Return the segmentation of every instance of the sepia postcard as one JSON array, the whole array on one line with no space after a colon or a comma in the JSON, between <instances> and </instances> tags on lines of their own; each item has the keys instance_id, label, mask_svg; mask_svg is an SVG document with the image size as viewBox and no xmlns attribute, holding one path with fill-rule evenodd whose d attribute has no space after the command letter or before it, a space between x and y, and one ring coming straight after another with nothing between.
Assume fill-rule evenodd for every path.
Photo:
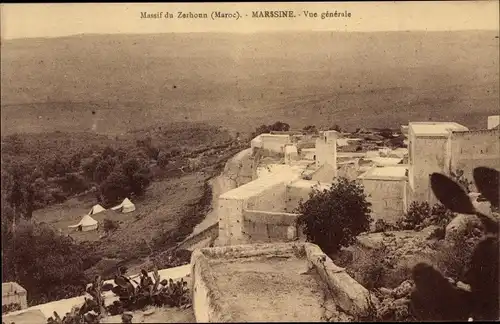
<instances>
[{"instance_id":1,"label":"sepia postcard","mask_svg":"<svg viewBox=\"0 0 500 324\"><path fill-rule=\"evenodd\" d=\"M500 320L499 279L500 78L499 1L398 1L336 2L113 3L1 4L1 158L2 324L92 324L105 323L469 321Z\"/></svg>"}]
</instances>

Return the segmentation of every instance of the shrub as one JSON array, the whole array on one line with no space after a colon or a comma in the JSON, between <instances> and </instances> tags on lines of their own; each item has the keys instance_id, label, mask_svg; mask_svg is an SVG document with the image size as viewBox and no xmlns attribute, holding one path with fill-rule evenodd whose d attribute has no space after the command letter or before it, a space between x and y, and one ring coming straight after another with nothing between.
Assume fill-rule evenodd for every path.
<instances>
[{"instance_id":1,"label":"shrub","mask_svg":"<svg viewBox=\"0 0 500 324\"><path fill-rule=\"evenodd\" d=\"M83 272L83 263L82 258L86 251L72 242L70 238L58 235L48 227L28 225L19 226L14 233L6 228L2 228L2 243L2 265L3 281L16 281L28 291L28 303L33 304L77 296L81 293L86 282L86 278Z\"/></svg>"},{"instance_id":2,"label":"shrub","mask_svg":"<svg viewBox=\"0 0 500 324\"><path fill-rule=\"evenodd\" d=\"M383 281L387 271L387 266L385 258L387 254L387 248L383 244L382 246L369 251L359 249L355 262L352 262L348 268L348 270L354 279L358 281L362 285L369 290L383 286Z\"/></svg>"},{"instance_id":3,"label":"shrub","mask_svg":"<svg viewBox=\"0 0 500 324\"><path fill-rule=\"evenodd\" d=\"M319 245L326 253L330 253L338 251L343 246L347 246L354 242L355 237L359 234L369 230L371 220L370 213L370 208L371 204L367 202L365 193L362 185L355 181L351 181L345 178L338 178L333 183L330 189L326 189L322 191L315 189L310 193L309 199L305 202L300 201L298 209L299 216L298 225L304 227L303 231L309 241Z\"/></svg>"},{"instance_id":4,"label":"shrub","mask_svg":"<svg viewBox=\"0 0 500 324\"><path fill-rule=\"evenodd\" d=\"M336 130L334 131L340 132L342 131L341 127L337 124L335 124L332 128L331 126L331 130Z\"/></svg>"},{"instance_id":5,"label":"shrub","mask_svg":"<svg viewBox=\"0 0 500 324\"><path fill-rule=\"evenodd\" d=\"M68 195L63 192L62 190L57 188L58 189L52 189L51 191L51 195L54 200L55 203L61 203L67 200L68 199Z\"/></svg>"},{"instance_id":6,"label":"shrub","mask_svg":"<svg viewBox=\"0 0 500 324\"><path fill-rule=\"evenodd\" d=\"M157 159L158 166L162 167L160 168L165 168L169 163L170 162L169 159L170 158L167 152L161 151L158 155L158 161Z\"/></svg>"},{"instance_id":7,"label":"shrub","mask_svg":"<svg viewBox=\"0 0 500 324\"><path fill-rule=\"evenodd\" d=\"M108 218L104 219L103 224L104 230L106 233L114 231L118 229L119 227L118 221L107 219Z\"/></svg>"},{"instance_id":8,"label":"shrub","mask_svg":"<svg viewBox=\"0 0 500 324\"><path fill-rule=\"evenodd\" d=\"M101 184L99 188L99 201L108 204L115 203L124 198L133 195L139 196L144 194L145 190L150 183L152 177L150 171L145 162L140 156L133 156L128 158L119 166L115 167L111 173Z\"/></svg>"},{"instance_id":9,"label":"shrub","mask_svg":"<svg viewBox=\"0 0 500 324\"><path fill-rule=\"evenodd\" d=\"M474 246L468 242L460 240L456 242L456 244L443 243L436 257L437 262L436 266L447 276L456 280L464 280L465 269L468 267L468 263L472 255L473 249Z\"/></svg>"},{"instance_id":10,"label":"shrub","mask_svg":"<svg viewBox=\"0 0 500 324\"><path fill-rule=\"evenodd\" d=\"M262 125L257 128L256 129L252 135L254 137L255 137L261 134L273 132L271 131L287 131L290 129L290 125L286 123L279 121L278 121L271 125Z\"/></svg>"},{"instance_id":11,"label":"shrub","mask_svg":"<svg viewBox=\"0 0 500 324\"><path fill-rule=\"evenodd\" d=\"M391 139L393 138L393 134L392 130L388 129L384 129L382 130L381 130L379 134L386 139Z\"/></svg>"},{"instance_id":12,"label":"shrub","mask_svg":"<svg viewBox=\"0 0 500 324\"><path fill-rule=\"evenodd\" d=\"M146 270L141 270L141 276L139 285L135 288L129 279L121 273L115 277L115 284L118 285L111 290L119 297L119 302L112 305L114 310L110 313L119 312L125 310L131 311L145 308L150 305L176 307L186 308L191 306L191 299L187 283L182 279L176 282L171 279L161 279L156 268L155 268L152 279L148 274Z\"/></svg>"},{"instance_id":13,"label":"shrub","mask_svg":"<svg viewBox=\"0 0 500 324\"><path fill-rule=\"evenodd\" d=\"M61 188L64 193L68 195L73 195L88 190L90 186L88 182L80 175L76 173L69 173L64 176L54 180Z\"/></svg>"},{"instance_id":14,"label":"shrub","mask_svg":"<svg viewBox=\"0 0 500 324\"><path fill-rule=\"evenodd\" d=\"M8 304L2 305L2 314L4 314L20 310L22 309L20 304L18 303L12 303Z\"/></svg>"},{"instance_id":15,"label":"shrub","mask_svg":"<svg viewBox=\"0 0 500 324\"><path fill-rule=\"evenodd\" d=\"M395 227L390 224L389 224L382 219L378 219L375 223L373 232L376 233L388 231L396 229Z\"/></svg>"},{"instance_id":16,"label":"shrub","mask_svg":"<svg viewBox=\"0 0 500 324\"><path fill-rule=\"evenodd\" d=\"M93 178L93 180L97 183L101 183L110 175L114 168L116 164L116 162L110 157L105 158L107 159L102 159L98 162L94 171Z\"/></svg>"},{"instance_id":17,"label":"shrub","mask_svg":"<svg viewBox=\"0 0 500 324\"><path fill-rule=\"evenodd\" d=\"M270 126L270 130L273 131L289 131L290 127L290 125L286 123L279 121L278 121L271 125Z\"/></svg>"},{"instance_id":18,"label":"shrub","mask_svg":"<svg viewBox=\"0 0 500 324\"><path fill-rule=\"evenodd\" d=\"M436 204L432 207L426 202L412 202L406 214L398 223L398 228L405 230L418 230L431 225L436 225L445 228L448 224L456 215L442 204Z\"/></svg>"},{"instance_id":19,"label":"shrub","mask_svg":"<svg viewBox=\"0 0 500 324\"><path fill-rule=\"evenodd\" d=\"M426 202L419 202L414 201L410 205L409 209L400 223L400 227L405 230L415 230L417 226L421 224L423 220L429 217L431 209L430 205Z\"/></svg>"},{"instance_id":20,"label":"shrub","mask_svg":"<svg viewBox=\"0 0 500 324\"><path fill-rule=\"evenodd\" d=\"M303 128L303 131L308 134L316 134L318 131L315 125L308 125Z\"/></svg>"}]
</instances>

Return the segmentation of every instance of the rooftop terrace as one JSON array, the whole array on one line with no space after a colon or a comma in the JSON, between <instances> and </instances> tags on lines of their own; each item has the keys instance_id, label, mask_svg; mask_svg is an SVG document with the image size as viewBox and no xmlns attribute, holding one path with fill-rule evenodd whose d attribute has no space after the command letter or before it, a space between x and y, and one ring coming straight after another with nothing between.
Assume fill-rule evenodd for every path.
<instances>
[{"instance_id":1,"label":"rooftop terrace","mask_svg":"<svg viewBox=\"0 0 500 324\"><path fill-rule=\"evenodd\" d=\"M364 316L369 312L368 291L348 275L343 268L338 267L315 245L307 243L276 243L266 244L242 245L202 249L194 252L192 257L193 273L194 310L197 322L260 322L335 321L342 322L351 321L359 316Z\"/></svg>"},{"instance_id":2,"label":"rooftop terrace","mask_svg":"<svg viewBox=\"0 0 500 324\"><path fill-rule=\"evenodd\" d=\"M469 129L464 126L454 122L409 122L409 127L413 132L417 136L442 136L447 135L451 131L466 131Z\"/></svg>"},{"instance_id":3,"label":"rooftop terrace","mask_svg":"<svg viewBox=\"0 0 500 324\"><path fill-rule=\"evenodd\" d=\"M395 166L374 167L370 169L358 177L361 179L371 179L392 180L402 180L406 178L406 171L408 167L407 165L399 165Z\"/></svg>"},{"instance_id":4,"label":"rooftop terrace","mask_svg":"<svg viewBox=\"0 0 500 324\"><path fill-rule=\"evenodd\" d=\"M259 178L244 185L229 191L221 195L219 199L247 199L253 197L275 185L282 183L286 183L294 180L299 178L300 174L291 170L282 170L284 171L271 175L273 176L266 176Z\"/></svg>"}]
</instances>

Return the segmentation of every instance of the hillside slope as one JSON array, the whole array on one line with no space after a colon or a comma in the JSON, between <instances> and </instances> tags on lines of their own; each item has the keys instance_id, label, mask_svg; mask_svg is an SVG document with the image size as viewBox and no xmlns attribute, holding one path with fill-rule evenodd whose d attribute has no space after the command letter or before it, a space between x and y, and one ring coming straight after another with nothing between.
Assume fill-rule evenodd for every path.
<instances>
[{"instance_id":1,"label":"hillside slope","mask_svg":"<svg viewBox=\"0 0 500 324\"><path fill-rule=\"evenodd\" d=\"M243 131L252 131L257 125L280 119L295 127L302 127L306 124L329 125L336 123L345 128L396 126L409 120L454 120L470 127L485 127L485 116L497 112L499 97L499 41L495 32L466 32L311 33L213 34L109 35L76 36L50 39L31 39L2 42L1 117L3 134L18 132L72 131L76 130L115 134L161 122L180 121L205 121Z\"/></svg>"}]
</instances>

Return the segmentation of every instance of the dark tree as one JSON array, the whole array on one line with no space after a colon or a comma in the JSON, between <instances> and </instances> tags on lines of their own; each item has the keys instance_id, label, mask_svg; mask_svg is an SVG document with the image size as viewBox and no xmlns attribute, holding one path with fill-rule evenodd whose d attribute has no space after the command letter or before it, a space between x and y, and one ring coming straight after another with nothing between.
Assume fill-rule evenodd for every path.
<instances>
[{"instance_id":1,"label":"dark tree","mask_svg":"<svg viewBox=\"0 0 500 324\"><path fill-rule=\"evenodd\" d=\"M273 131L289 131L290 129L290 125L286 123L279 121L278 121L273 124L269 126L270 130Z\"/></svg>"},{"instance_id":2,"label":"dark tree","mask_svg":"<svg viewBox=\"0 0 500 324\"><path fill-rule=\"evenodd\" d=\"M298 211L300 215L297 223L304 228L304 233L309 241L319 245L326 253L332 253L337 251L343 246L347 246L354 242L355 237L359 234L369 230L371 219L370 215L371 211L370 207L371 205L366 199L363 186L355 181L350 181L345 178L338 178L332 185L330 189L322 191L315 189L310 193L309 200L299 203Z\"/></svg>"},{"instance_id":3,"label":"dark tree","mask_svg":"<svg viewBox=\"0 0 500 324\"><path fill-rule=\"evenodd\" d=\"M315 125L308 125L303 128L303 131L308 134L314 134L318 132L318 131Z\"/></svg>"},{"instance_id":4,"label":"dark tree","mask_svg":"<svg viewBox=\"0 0 500 324\"><path fill-rule=\"evenodd\" d=\"M119 225L117 221L111 220L107 218L105 220L104 218L103 225L104 231L107 233L117 230L119 227Z\"/></svg>"},{"instance_id":5,"label":"dark tree","mask_svg":"<svg viewBox=\"0 0 500 324\"><path fill-rule=\"evenodd\" d=\"M20 226L14 236L12 232L6 228L2 228L2 240L8 244L2 245L2 273L4 281L16 281L29 291L28 297L30 303L42 303L59 299L72 297L82 294L86 279L83 272L82 255L87 252L81 247L76 245L67 237L61 236L44 226L34 226L30 224Z\"/></svg>"}]
</instances>

